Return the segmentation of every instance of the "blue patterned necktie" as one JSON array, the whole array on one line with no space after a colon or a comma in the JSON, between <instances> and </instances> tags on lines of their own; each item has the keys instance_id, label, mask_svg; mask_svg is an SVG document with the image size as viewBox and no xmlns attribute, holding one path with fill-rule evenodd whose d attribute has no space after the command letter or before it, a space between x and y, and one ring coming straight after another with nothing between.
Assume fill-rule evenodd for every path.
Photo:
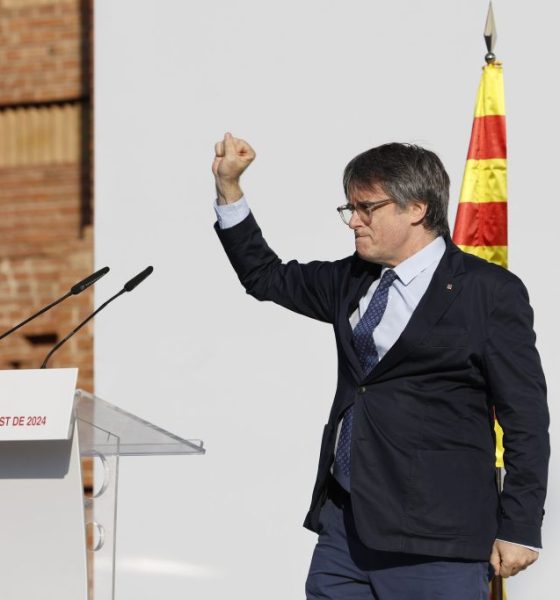
<instances>
[{"instance_id":1,"label":"blue patterned necktie","mask_svg":"<svg viewBox=\"0 0 560 600\"><path fill-rule=\"evenodd\" d=\"M375 291L366 311L353 331L353 341L362 369L366 375L376 366L379 361L378 353L373 338L373 332L381 320L387 306L389 288L397 277L396 273L389 269L384 273L378 286ZM335 459L333 473L338 482L348 491L350 491L350 457L353 411L353 404L345 411L341 427Z\"/></svg>"}]
</instances>

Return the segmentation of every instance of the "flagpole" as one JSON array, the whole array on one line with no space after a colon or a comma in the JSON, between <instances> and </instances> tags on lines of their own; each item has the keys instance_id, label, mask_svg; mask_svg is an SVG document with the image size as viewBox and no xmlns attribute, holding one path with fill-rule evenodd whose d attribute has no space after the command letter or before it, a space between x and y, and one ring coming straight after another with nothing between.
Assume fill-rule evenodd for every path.
<instances>
[{"instance_id":1,"label":"flagpole","mask_svg":"<svg viewBox=\"0 0 560 600\"><path fill-rule=\"evenodd\" d=\"M507 219L507 147L502 64L497 61L494 52L497 36L492 5L490 1L484 31L484 38L487 51L477 94L471 135L452 240L464 251L506 268L508 264ZM495 480L501 494L504 462L503 431L494 413L495 451ZM489 586L492 600L506 600L505 580L499 576L493 578Z\"/></svg>"},{"instance_id":2,"label":"flagpole","mask_svg":"<svg viewBox=\"0 0 560 600\"><path fill-rule=\"evenodd\" d=\"M503 580L501 576L496 576L492 579L491 588L491 600L504 600L504 584ZM502 488L502 470L500 467L496 467L496 479L498 488L501 492Z\"/></svg>"},{"instance_id":3,"label":"flagpole","mask_svg":"<svg viewBox=\"0 0 560 600\"><path fill-rule=\"evenodd\" d=\"M487 50L485 57L485 61L489 65L496 61L496 57L494 50L497 38L497 34L492 5L490 0L484 32L484 37ZM491 588L491 596L492 600L504 600L504 583L501 576L495 576L492 581ZM502 491L502 470L500 466L496 466L496 479L498 490Z\"/></svg>"}]
</instances>

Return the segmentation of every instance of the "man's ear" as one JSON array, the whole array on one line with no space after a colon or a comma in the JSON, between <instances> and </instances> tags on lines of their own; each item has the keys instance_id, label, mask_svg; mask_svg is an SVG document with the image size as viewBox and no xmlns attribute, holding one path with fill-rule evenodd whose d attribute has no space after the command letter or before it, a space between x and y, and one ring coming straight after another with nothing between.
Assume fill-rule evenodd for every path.
<instances>
[{"instance_id":1,"label":"man's ear","mask_svg":"<svg viewBox=\"0 0 560 600\"><path fill-rule=\"evenodd\" d=\"M427 203L422 201L414 201L409 204L409 213L411 217L411 225L418 225L422 223L425 218L427 211Z\"/></svg>"}]
</instances>

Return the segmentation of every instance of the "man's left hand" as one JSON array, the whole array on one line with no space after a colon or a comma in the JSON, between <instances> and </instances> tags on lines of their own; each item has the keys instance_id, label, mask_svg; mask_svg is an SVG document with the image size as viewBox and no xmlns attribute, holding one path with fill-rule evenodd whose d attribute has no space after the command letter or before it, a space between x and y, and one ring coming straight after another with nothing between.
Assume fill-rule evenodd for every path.
<instances>
[{"instance_id":1,"label":"man's left hand","mask_svg":"<svg viewBox=\"0 0 560 600\"><path fill-rule=\"evenodd\" d=\"M538 559L539 553L519 545L499 540L494 542L490 559L490 563L494 569L495 575L505 578L515 575L520 571L525 569L532 564Z\"/></svg>"}]
</instances>

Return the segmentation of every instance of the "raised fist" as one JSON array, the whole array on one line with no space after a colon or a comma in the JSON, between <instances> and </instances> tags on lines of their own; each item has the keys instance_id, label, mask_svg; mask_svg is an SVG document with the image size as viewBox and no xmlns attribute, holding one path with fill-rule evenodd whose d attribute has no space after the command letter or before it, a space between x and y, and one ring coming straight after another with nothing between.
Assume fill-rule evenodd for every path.
<instances>
[{"instance_id":1,"label":"raised fist","mask_svg":"<svg viewBox=\"0 0 560 600\"><path fill-rule=\"evenodd\" d=\"M219 201L225 202L237 200L242 194L239 185L239 179L241 175L254 159L256 155L251 146L245 141L238 138L234 138L229 132L225 134L223 141L220 141L215 144L215 157L212 166L212 171L215 177Z\"/></svg>"}]
</instances>

